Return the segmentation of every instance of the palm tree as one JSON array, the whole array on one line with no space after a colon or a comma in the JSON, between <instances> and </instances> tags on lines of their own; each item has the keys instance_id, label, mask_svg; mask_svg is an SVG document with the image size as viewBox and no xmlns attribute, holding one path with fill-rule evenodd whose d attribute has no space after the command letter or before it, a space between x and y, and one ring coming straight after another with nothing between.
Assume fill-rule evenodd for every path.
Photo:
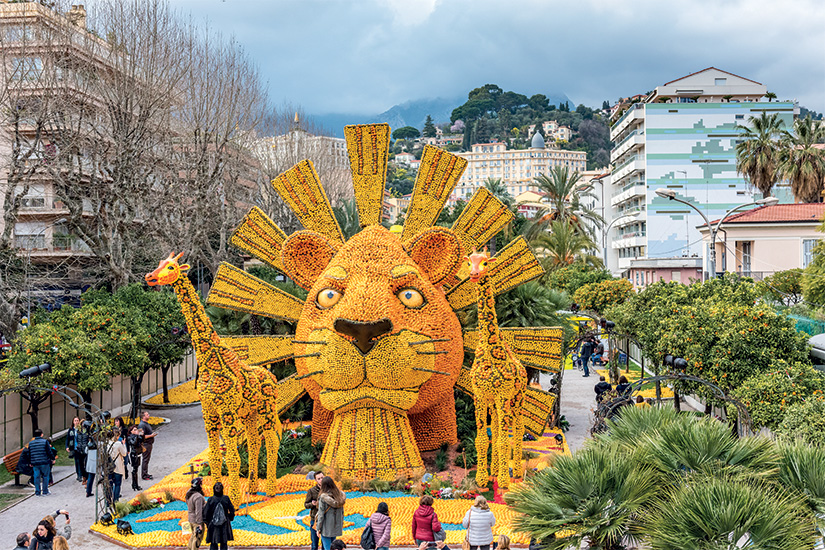
<instances>
[{"instance_id":1,"label":"palm tree","mask_svg":"<svg viewBox=\"0 0 825 550\"><path fill-rule=\"evenodd\" d=\"M712 476L695 476L691 481L669 491L652 513L643 520L643 539L650 550L733 550L746 548L779 550L812 549L815 537L811 518L806 515L803 505L797 497L780 492L776 487L743 479Z\"/></svg>"},{"instance_id":2,"label":"palm tree","mask_svg":"<svg viewBox=\"0 0 825 550\"><path fill-rule=\"evenodd\" d=\"M783 120L779 118L778 113L768 114L763 112L759 118L751 116L748 120L749 126L736 125L738 129L742 131L742 141L736 144L737 172L741 174L766 197L770 196L772 188L778 179L777 171L779 152L779 146L778 139L781 134L784 124Z\"/></svg>"},{"instance_id":3,"label":"palm tree","mask_svg":"<svg viewBox=\"0 0 825 550\"><path fill-rule=\"evenodd\" d=\"M640 442L645 440L645 437L657 434L659 430L672 424L677 424L683 429L692 421L692 417L681 413L672 407L656 407L648 408L626 407L621 410L621 414L607 420L607 431L601 433L596 436L596 440L601 444L616 445L626 450L630 450L638 447Z\"/></svg>"},{"instance_id":4,"label":"palm tree","mask_svg":"<svg viewBox=\"0 0 825 550\"><path fill-rule=\"evenodd\" d=\"M342 201L339 205L333 207L333 213L341 229L345 239L348 239L361 231L361 227L355 198Z\"/></svg>"},{"instance_id":5,"label":"palm tree","mask_svg":"<svg viewBox=\"0 0 825 550\"><path fill-rule=\"evenodd\" d=\"M507 501L519 515L514 520L516 530L527 533L533 538L542 542L542 546L549 550L561 550L573 547L578 548L586 539L591 549L617 550L623 548L623 540L632 530L639 515L656 496L658 478L654 471L616 454L615 450L607 446L594 446L578 451L573 457L559 456L554 464L506 495Z\"/></svg>"},{"instance_id":6,"label":"palm tree","mask_svg":"<svg viewBox=\"0 0 825 550\"><path fill-rule=\"evenodd\" d=\"M555 220L549 223L550 233L544 232L534 237L532 241L545 271L550 271L579 262L596 267L602 267L602 260L592 253L598 249L589 234L578 231L577 227L561 220Z\"/></svg>"},{"instance_id":7,"label":"palm tree","mask_svg":"<svg viewBox=\"0 0 825 550\"><path fill-rule=\"evenodd\" d=\"M825 139L825 127L814 120L809 115L804 119L795 119L793 133L783 132L782 147L779 154L778 171L782 178L789 180L793 194L797 201L804 202L819 202L822 197L823 187L825 183L825 150L814 146Z\"/></svg>"},{"instance_id":8,"label":"palm tree","mask_svg":"<svg viewBox=\"0 0 825 550\"><path fill-rule=\"evenodd\" d=\"M582 198L596 198L590 187L582 186L580 182L580 174L575 171L571 172L567 166L555 166L548 175L542 174L533 179L539 188L539 192L546 196L541 201L547 205L536 214L535 221L527 226L524 235L528 240L532 240L546 231L548 227L553 221L561 220L575 227L578 231L588 233L595 239L595 229L601 227L605 221L600 215L590 208L582 204Z\"/></svg>"},{"instance_id":9,"label":"palm tree","mask_svg":"<svg viewBox=\"0 0 825 550\"><path fill-rule=\"evenodd\" d=\"M771 92L767 92L766 91L765 96L768 100L770 102L777 97L775 93Z\"/></svg>"},{"instance_id":10,"label":"palm tree","mask_svg":"<svg viewBox=\"0 0 825 550\"><path fill-rule=\"evenodd\" d=\"M507 206L510 207L514 204L514 199L507 189L507 188L500 178L487 177L484 183L484 187L493 194L493 196L497 198Z\"/></svg>"},{"instance_id":11,"label":"palm tree","mask_svg":"<svg viewBox=\"0 0 825 550\"><path fill-rule=\"evenodd\" d=\"M779 479L783 486L793 491L806 501L811 514L819 524L821 530L825 525L825 448L817 445L811 445L801 439L788 443L781 443L779 447L780 453L780 466Z\"/></svg>"}]
</instances>

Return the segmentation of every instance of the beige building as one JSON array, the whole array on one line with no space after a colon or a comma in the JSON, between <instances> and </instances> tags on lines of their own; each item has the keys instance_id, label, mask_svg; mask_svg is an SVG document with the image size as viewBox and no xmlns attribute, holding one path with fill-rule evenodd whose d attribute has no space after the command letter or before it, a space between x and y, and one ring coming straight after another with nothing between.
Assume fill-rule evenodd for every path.
<instances>
[{"instance_id":1,"label":"beige building","mask_svg":"<svg viewBox=\"0 0 825 550\"><path fill-rule=\"evenodd\" d=\"M535 133L532 139L530 148L523 150L508 150L506 144L498 142L473 145L471 152L455 153L468 161L467 167L456 187L455 192L458 198L467 199L489 178L500 178L511 196L515 197L526 191L534 191L538 189L533 179L542 174L546 174L556 166L567 166L573 171L583 172L586 168L586 152L565 150L546 146L544 139L540 133Z\"/></svg>"},{"instance_id":2,"label":"beige building","mask_svg":"<svg viewBox=\"0 0 825 550\"><path fill-rule=\"evenodd\" d=\"M796 268L806 268L811 261L814 247L824 236L817 230L825 216L825 203L798 203L765 206L732 215L724 221L715 241L717 272L733 272L759 280L776 272ZM706 246L710 248L710 232L704 223L698 229ZM715 227L717 220L710 220Z\"/></svg>"},{"instance_id":3,"label":"beige building","mask_svg":"<svg viewBox=\"0 0 825 550\"><path fill-rule=\"evenodd\" d=\"M561 126L555 121L544 121L542 124L542 129L547 140L558 141L570 141L573 134L572 130L566 126ZM529 125L529 134L531 135L535 132L536 124Z\"/></svg>"}]
</instances>

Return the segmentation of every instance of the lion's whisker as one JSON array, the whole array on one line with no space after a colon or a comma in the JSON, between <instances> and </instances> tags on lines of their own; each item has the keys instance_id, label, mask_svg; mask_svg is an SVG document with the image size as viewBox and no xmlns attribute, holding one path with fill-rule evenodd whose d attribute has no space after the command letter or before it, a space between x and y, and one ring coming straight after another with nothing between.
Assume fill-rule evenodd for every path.
<instances>
[{"instance_id":1,"label":"lion's whisker","mask_svg":"<svg viewBox=\"0 0 825 550\"><path fill-rule=\"evenodd\" d=\"M313 353L297 355L294 355L293 358L302 358L313 357L317 357L321 356L321 352L317 352Z\"/></svg>"},{"instance_id":2,"label":"lion's whisker","mask_svg":"<svg viewBox=\"0 0 825 550\"><path fill-rule=\"evenodd\" d=\"M412 371L413 370L428 372L436 374L446 375L450 376L450 373L436 370L418 367L413 367Z\"/></svg>"},{"instance_id":3,"label":"lion's whisker","mask_svg":"<svg viewBox=\"0 0 825 550\"><path fill-rule=\"evenodd\" d=\"M296 344L317 345L327 345L327 342L323 341L310 341L292 340L292 342Z\"/></svg>"},{"instance_id":4,"label":"lion's whisker","mask_svg":"<svg viewBox=\"0 0 825 550\"><path fill-rule=\"evenodd\" d=\"M319 371L314 371L303 375L297 376L296 376L295 380L300 380L317 374L321 374L324 372L321 370L317 370Z\"/></svg>"},{"instance_id":5,"label":"lion's whisker","mask_svg":"<svg viewBox=\"0 0 825 550\"><path fill-rule=\"evenodd\" d=\"M430 355L445 354L450 353L448 352L450 351L446 350L422 351L414 350L417 354L426 355Z\"/></svg>"},{"instance_id":6,"label":"lion's whisker","mask_svg":"<svg viewBox=\"0 0 825 550\"><path fill-rule=\"evenodd\" d=\"M448 342L452 339L448 338L440 338L438 339L431 339L412 342L407 342L410 346L423 344L430 343L444 342Z\"/></svg>"}]
</instances>

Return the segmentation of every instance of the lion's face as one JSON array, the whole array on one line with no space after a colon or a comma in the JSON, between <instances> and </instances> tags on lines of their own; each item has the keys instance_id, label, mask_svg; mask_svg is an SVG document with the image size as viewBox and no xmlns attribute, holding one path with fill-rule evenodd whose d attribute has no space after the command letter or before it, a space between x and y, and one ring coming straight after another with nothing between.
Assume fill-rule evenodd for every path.
<instances>
[{"instance_id":1,"label":"lion's face","mask_svg":"<svg viewBox=\"0 0 825 550\"><path fill-rule=\"evenodd\" d=\"M373 406L415 413L427 409L451 391L459 373L463 356L460 324L437 283L456 270L460 259L460 246L453 233L442 229L431 230L420 235L405 247L398 238L378 225L364 230L338 249L317 233L302 232L291 237L284 246L284 262L292 277L310 291L296 331L295 352L297 370L307 391L326 409L334 411Z\"/></svg>"}]
</instances>

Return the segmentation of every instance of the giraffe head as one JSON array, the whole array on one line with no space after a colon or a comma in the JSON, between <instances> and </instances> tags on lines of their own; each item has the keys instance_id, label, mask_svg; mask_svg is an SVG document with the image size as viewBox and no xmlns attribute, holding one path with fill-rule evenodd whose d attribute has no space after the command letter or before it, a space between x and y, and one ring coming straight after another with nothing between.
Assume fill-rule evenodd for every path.
<instances>
[{"instance_id":1,"label":"giraffe head","mask_svg":"<svg viewBox=\"0 0 825 550\"><path fill-rule=\"evenodd\" d=\"M474 249L472 253L464 259L469 263L470 273L469 279L474 282L478 282L482 277L486 275L489 268L489 263L496 261L496 257L489 257L486 247L483 252L478 252Z\"/></svg>"},{"instance_id":2,"label":"giraffe head","mask_svg":"<svg viewBox=\"0 0 825 550\"><path fill-rule=\"evenodd\" d=\"M180 277L185 276L186 271L191 267L187 264L179 264L179 261L183 254L182 252L178 254L170 253L168 257L160 262L158 268L151 272L145 275L145 280L149 286L159 286L170 285L176 282Z\"/></svg>"}]
</instances>

